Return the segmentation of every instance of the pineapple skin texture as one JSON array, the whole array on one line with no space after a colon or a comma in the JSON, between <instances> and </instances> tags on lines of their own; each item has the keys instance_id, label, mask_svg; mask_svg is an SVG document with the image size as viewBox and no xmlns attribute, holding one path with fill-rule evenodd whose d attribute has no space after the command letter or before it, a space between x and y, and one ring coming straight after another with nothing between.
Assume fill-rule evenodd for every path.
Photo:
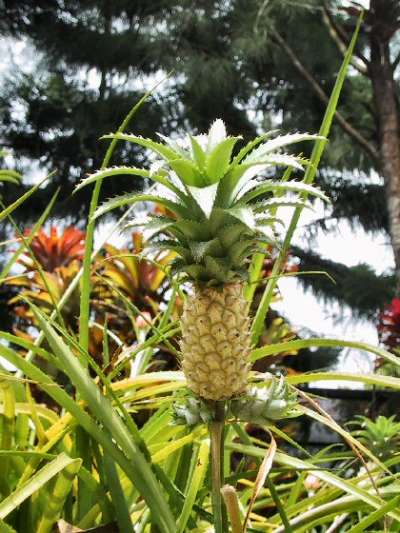
<instances>
[{"instance_id":1,"label":"pineapple skin texture","mask_svg":"<svg viewBox=\"0 0 400 533\"><path fill-rule=\"evenodd\" d=\"M204 399L217 401L224 400L239 396L245 392L250 368L249 357L251 344L250 335L250 323L247 313L247 303L243 295L243 285L237 282L225 285L221 288L196 286L193 295L187 298L181 319L182 333L181 349L183 358L182 363L183 370L189 388L197 395Z\"/></svg>"}]
</instances>

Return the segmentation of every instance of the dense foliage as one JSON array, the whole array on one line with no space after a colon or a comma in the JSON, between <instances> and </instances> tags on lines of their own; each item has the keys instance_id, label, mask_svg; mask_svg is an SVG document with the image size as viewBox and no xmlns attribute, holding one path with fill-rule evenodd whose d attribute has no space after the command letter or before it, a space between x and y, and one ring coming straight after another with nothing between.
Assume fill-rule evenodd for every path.
<instances>
[{"instance_id":1,"label":"dense foliage","mask_svg":"<svg viewBox=\"0 0 400 533\"><path fill-rule=\"evenodd\" d=\"M124 132L149 95L137 102L110 141L100 170L77 182L78 188L94 184L85 233L75 227L43 229L58 199L56 192L30 231L20 231L13 214L40 189L40 182L0 209L0 220L7 220L16 233L9 258L0 273L0 285L10 287L15 293L10 303L19 319L17 331L0 331L0 531L7 533L39 533L110 530L125 533L227 533L282 532L326 533L400 530L398 422L394 417L359 417L346 429L322 408L318 398L306 393L299 385L324 381L348 381L400 391L400 379L394 375L335 372L278 372L277 362L303 348L347 346L367 351L398 370L399 358L390 351L360 342L322 338L295 339L281 323L269 320L279 278L291 269L288 258L291 241L301 214L313 197L326 198L314 183L361 24L360 17L337 77L318 135L258 136L234 155L233 144L239 139L227 136L221 120L213 123L207 137L188 137L190 144L183 145L175 138L158 142ZM99 206L102 182L118 180L121 173L151 180L165 188L117 197ZM313 454L296 442L299 419L314 421L341 436L341 444L322 448ZM109 167L116 147L121 140L132 141L161 155L162 163L143 157L143 166ZM398 299L382 314L383 341L396 353L392 340L398 319ZM94 239L95 224L101 215L114 208L129 207L113 224L109 235L102 233L99 244ZM309 159L293 157L278 150L296 140L307 140L314 145ZM134 232L127 250L109 244L112 233L141 225L144 233ZM158 208L144 224L131 207L140 200L158 204ZM200 346L207 351L208 372L203 371L203 359L188 370L188 360ZM234 361L242 372L231 373L216 391L214 377ZM3 169L0 180L20 188L20 175ZM291 217L286 226L279 218L281 205L291 208ZM190 372L202 374L200 389ZM157 249L148 250L146 230Z\"/></svg>"}]
</instances>

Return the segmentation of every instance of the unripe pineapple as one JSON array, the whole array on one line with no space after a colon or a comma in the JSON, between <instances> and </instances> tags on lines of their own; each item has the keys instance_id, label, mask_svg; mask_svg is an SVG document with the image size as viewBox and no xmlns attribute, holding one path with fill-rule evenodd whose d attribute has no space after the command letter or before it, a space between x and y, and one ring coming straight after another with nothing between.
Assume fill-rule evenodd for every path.
<instances>
[{"instance_id":1,"label":"unripe pineapple","mask_svg":"<svg viewBox=\"0 0 400 533\"><path fill-rule=\"evenodd\" d=\"M231 402L231 413L240 420L255 423L265 424L273 420L278 420L295 417L302 414L298 408L298 400L297 395L293 389L292 391L283 378L277 380L273 377L268 387L263 386L259 387L253 387L245 397L239 398Z\"/></svg>"},{"instance_id":2,"label":"unripe pineapple","mask_svg":"<svg viewBox=\"0 0 400 533\"><path fill-rule=\"evenodd\" d=\"M154 163L149 170L126 167L117 167L99 171L82 182L79 187L107 177L124 174L147 178L155 182L159 188L156 194L128 194L110 200L97 209L96 217L115 208L141 201L153 202L162 208L163 215L153 217L146 226L158 248L175 252L179 258L174 263L175 272L184 273L193 284L194 292L187 299L182 319L182 366L190 389L200 397L212 400L223 400L240 396L246 388L249 365L250 337L249 326L242 286L247 278L248 262L253 253L261 249L265 253L266 244L274 243L275 212L278 205L298 205L292 198L288 200L282 193L307 193L325 199L324 195L316 189L296 181L278 181L255 177L275 166L289 166L302 170L304 163L303 159L279 152L284 146L317 137L306 134L295 134L272 138L270 134L262 135L251 141L233 156L233 150L240 137L227 136L223 122L216 119L207 135L189 136L182 140L174 140L162 137L164 143L120 133L106 137L129 141L152 150L161 160ZM278 191L279 198L272 197Z\"/></svg>"}]
</instances>

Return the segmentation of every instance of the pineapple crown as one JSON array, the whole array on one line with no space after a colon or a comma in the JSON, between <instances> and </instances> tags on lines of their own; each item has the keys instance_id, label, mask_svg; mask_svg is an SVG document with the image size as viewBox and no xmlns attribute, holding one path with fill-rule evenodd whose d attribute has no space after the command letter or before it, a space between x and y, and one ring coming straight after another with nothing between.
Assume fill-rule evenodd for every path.
<instances>
[{"instance_id":1,"label":"pineapple crown","mask_svg":"<svg viewBox=\"0 0 400 533\"><path fill-rule=\"evenodd\" d=\"M298 133L273 137L275 131L256 137L244 146L234 156L234 149L241 137L228 136L222 120L215 120L208 133L196 136L188 135L182 140L176 140L160 135L162 143L138 136L119 133L104 136L134 143L150 150L157 158L148 170L129 167L116 167L102 170L91 175L78 185L78 189L98 180L122 174L142 177L154 182L157 186L156 193L129 193L109 200L97 209L95 218L117 208L139 202L152 202L162 208L164 215L154 216L145 224L158 248L176 252L178 257L174 264L175 271L184 273L195 282L210 285L223 284L247 275L244 265L247 259L262 246L265 253L265 244L275 244L274 229L278 221L275 215L277 207L284 205L305 205L301 198L294 200L283 196L287 193L298 195L305 193L327 200L324 194L317 189L301 182L269 179L258 180L256 176L275 166L291 167L302 170L307 160L282 152L283 147L306 140L316 140L318 136Z\"/></svg>"}]
</instances>

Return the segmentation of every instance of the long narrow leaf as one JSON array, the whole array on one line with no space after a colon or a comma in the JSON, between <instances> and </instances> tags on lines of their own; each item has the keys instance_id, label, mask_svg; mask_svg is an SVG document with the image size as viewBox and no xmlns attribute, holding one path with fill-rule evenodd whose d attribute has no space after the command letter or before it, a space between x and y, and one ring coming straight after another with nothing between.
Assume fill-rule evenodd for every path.
<instances>
[{"instance_id":1,"label":"long narrow leaf","mask_svg":"<svg viewBox=\"0 0 400 533\"><path fill-rule=\"evenodd\" d=\"M80 459L72 459L63 453L46 465L26 483L21 487L11 494L0 503L0 519L4 519L6 517L12 512L23 502L64 469L70 465L75 464L80 464Z\"/></svg>"},{"instance_id":2,"label":"long narrow leaf","mask_svg":"<svg viewBox=\"0 0 400 533\"><path fill-rule=\"evenodd\" d=\"M29 246L35 237L37 233L44 223L52 209L54 205L59 193L59 188L52 197L49 203L46 208L42 214L34 225L30 233L26 238L26 242ZM14 265L18 258L26 249L24 241L19 248L14 253L10 259L7 263L3 268L0 274L0 284L9 273L13 265Z\"/></svg>"},{"instance_id":3,"label":"long narrow leaf","mask_svg":"<svg viewBox=\"0 0 400 533\"><path fill-rule=\"evenodd\" d=\"M308 185L314 181L319 164L326 142L324 139L328 137L338 103L342 88L351 59L358 35L362 20L362 14L359 19L351 41L347 50L327 107L319 133L321 138L315 142L311 157L310 164L307 168L303 182ZM263 329L264 322L273 294L277 281L276 277L280 272L282 268L295 230L302 212L302 208L298 207L294 211L278 258L275 262L271 275L272 276L267 285L264 292L254 320L252 326L252 341L255 346L257 344ZM306 199L306 193L303 198Z\"/></svg>"},{"instance_id":4,"label":"long narrow leaf","mask_svg":"<svg viewBox=\"0 0 400 533\"><path fill-rule=\"evenodd\" d=\"M195 468L192 476L188 484L188 488L185 497L185 501L180 515L177 522L177 533L183 533L186 529L186 525L192 511L195 503L197 494L203 483L208 464L209 448L209 443L207 440L203 440L199 449Z\"/></svg>"},{"instance_id":5,"label":"long narrow leaf","mask_svg":"<svg viewBox=\"0 0 400 533\"><path fill-rule=\"evenodd\" d=\"M107 479L107 483L110 490L111 497L115 512L118 525L121 532L133 533L133 526L130 515L125 496L122 489L116 466L112 459L105 454L103 458Z\"/></svg>"},{"instance_id":6,"label":"long narrow leaf","mask_svg":"<svg viewBox=\"0 0 400 533\"><path fill-rule=\"evenodd\" d=\"M362 342L328 338L313 338L309 339L301 339L268 345L262 347L252 351L250 360L255 361L263 357L271 355L276 355L284 351L293 350L298 350L302 348L315 347L348 347L368 352L383 358L396 366L400 366L400 358L381 348Z\"/></svg>"},{"instance_id":7,"label":"long narrow leaf","mask_svg":"<svg viewBox=\"0 0 400 533\"><path fill-rule=\"evenodd\" d=\"M51 173L51 174L47 176L41 180L24 194L21 196L14 202L10 205L4 208L0 213L0 221L8 216L16 209L28 199L32 194L36 192L38 188L55 173Z\"/></svg>"},{"instance_id":8,"label":"long narrow leaf","mask_svg":"<svg viewBox=\"0 0 400 533\"><path fill-rule=\"evenodd\" d=\"M163 531L172 533L174 529L174 520L171 512L165 500L160 487L149 464L136 444L127 428L107 398L101 394L98 388L91 378L87 370L80 362L49 323L47 318L32 304L32 309L51 347L62 364L65 372L69 377L79 393L81 398L85 400L96 417L108 430L121 447L129 459L136 474L135 484L141 492L152 512L154 519L158 523Z\"/></svg>"},{"instance_id":9,"label":"long narrow leaf","mask_svg":"<svg viewBox=\"0 0 400 533\"><path fill-rule=\"evenodd\" d=\"M158 205L162 205L174 213L181 215L183 217L188 216L188 214L182 206L174 202L163 197L149 194L128 193L128 194L118 196L110 199L105 202L97 209L95 211L93 215L93 220L94 220L107 213L115 209L128 205L132 205L139 202L152 202Z\"/></svg>"},{"instance_id":10,"label":"long narrow leaf","mask_svg":"<svg viewBox=\"0 0 400 533\"><path fill-rule=\"evenodd\" d=\"M54 486L51 491L45 490L41 495L43 503L43 511L36 527L36 533L50 533L54 525L62 513L65 500L71 489L74 479L80 468L82 462L81 459L75 459L58 474Z\"/></svg>"}]
</instances>

